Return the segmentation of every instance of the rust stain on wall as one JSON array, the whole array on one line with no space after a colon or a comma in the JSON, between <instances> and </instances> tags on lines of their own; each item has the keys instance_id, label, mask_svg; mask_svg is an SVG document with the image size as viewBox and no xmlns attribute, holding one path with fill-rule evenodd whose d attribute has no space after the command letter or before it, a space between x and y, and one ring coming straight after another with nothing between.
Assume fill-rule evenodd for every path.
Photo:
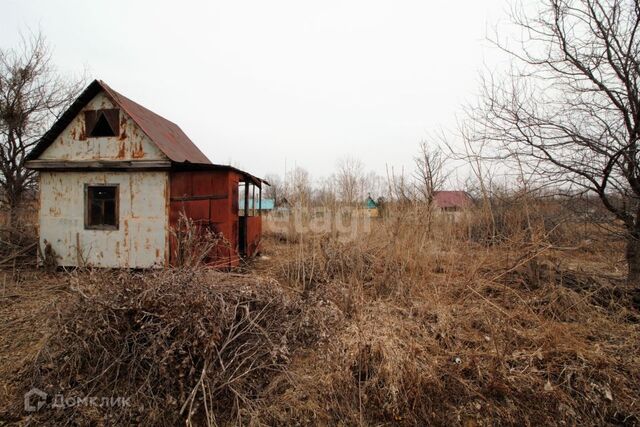
<instances>
[{"instance_id":1,"label":"rust stain on wall","mask_svg":"<svg viewBox=\"0 0 640 427\"><path fill-rule=\"evenodd\" d=\"M50 242L54 250L60 257L59 265L74 266L78 263L78 249L89 265L108 267L146 267L161 266L165 262L164 251L167 244L168 232L164 207L168 172L41 172L40 177L40 187L41 208L39 212L40 243L42 248L45 239ZM119 225L117 230L86 230L84 225L85 205L84 184L118 184L120 193L119 216Z\"/></svg>"},{"instance_id":2,"label":"rust stain on wall","mask_svg":"<svg viewBox=\"0 0 640 427\"><path fill-rule=\"evenodd\" d=\"M126 145L124 142L125 141L120 140L118 144L119 145L119 149L117 154L117 158L119 159L123 159L125 157L125 153Z\"/></svg>"},{"instance_id":3,"label":"rust stain on wall","mask_svg":"<svg viewBox=\"0 0 640 427\"><path fill-rule=\"evenodd\" d=\"M49 147L40 155L39 159L44 160L135 160L139 159L150 160L167 160L166 156L149 138L145 133L140 131L138 126L124 111L120 109L120 132L119 136L87 137L84 120L85 114L78 114ZM112 109L118 107L103 93L99 93L81 111L103 109Z\"/></svg>"},{"instance_id":4,"label":"rust stain on wall","mask_svg":"<svg viewBox=\"0 0 640 427\"><path fill-rule=\"evenodd\" d=\"M132 157L135 159L139 159L144 158L145 154L143 146L141 142L140 141L137 143L135 143L131 146L133 146Z\"/></svg>"}]
</instances>

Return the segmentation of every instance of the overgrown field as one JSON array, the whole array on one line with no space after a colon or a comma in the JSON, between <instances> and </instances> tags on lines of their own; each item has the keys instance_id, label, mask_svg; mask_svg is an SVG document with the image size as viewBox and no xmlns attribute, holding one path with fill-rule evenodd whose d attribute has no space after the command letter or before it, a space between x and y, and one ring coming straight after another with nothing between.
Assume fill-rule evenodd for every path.
<instances>
[{"instance_id":1,"label":"overgrown field","mask_svg":"<svg viewBox=\"0 0 640 427\"><path fill-rule=\"evenodd\" d=\"M147 272L81 271L48 273L33 271L6 272L0 296L0 417L10 424L81 424L224 425L237 424L260 425L640 425L640 313L625 282L622 244L599 227L566 221L549 222L543 214L527 211L487 217L481 211L454 222L415 211L400 211L372 221L371 232L348 237L335 233L277 232L266 236L262 256L232 274L198 269ZM127 405L104 407L81 403L64 408L44 407L33 413L24 412L23 394L33 387L68 398L127 397Z\"/></svg>"}]
</instances>

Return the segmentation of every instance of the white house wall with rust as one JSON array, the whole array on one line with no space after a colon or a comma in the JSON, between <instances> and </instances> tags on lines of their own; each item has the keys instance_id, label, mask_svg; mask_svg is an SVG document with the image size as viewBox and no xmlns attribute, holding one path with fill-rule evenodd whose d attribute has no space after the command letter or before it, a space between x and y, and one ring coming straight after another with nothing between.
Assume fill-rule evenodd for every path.
<instances>
[{"instance_id":1,"label":"white house wall with rust","mask_svg":"<svg viewBox=\"0 0 640 427\"><path fill-rule=\"evenodd\" d=\"M140 268L159 267L164 265L168 248L168 220L166 199L168 192L168 172L46 172L40 173L40 247L45 248L45 240L50 243L58 259L58 265L70 266L87 265L103 267L125 267ZM119 184L119 228L115 230L88 230L84 228L85 201L84 184Z\"/></svg>"},{"instance_id":2,"label":"white house wall with rust","mask_svg":"<svg viewBox=\"0 0 640 427\"><path fill-rule=\"evenodd\" d=\"M89 265L105 267L127 267L144 268L164 265L168 249L168 214L167 209L168 173L160 171L131 171L113 172L97 171L40 171L40 245L44 249L46 241L50 243L56 255L58 264L68 266ZM168 160L165 156L124 111L120 110L120 132L118 136L108 137L87 137L83 112L79 113L49 147L39 156L39 160L87 161L92 160L130 161L143 160ZM85 229L85 184L119 184L119 222L117 230L103 230ZM91 110L117 108L105 93L101 91L82 110Z\"/></svg>"},{"instance_id":3,"label":"white house wall with rust","mask_svg":"<svg viewBox=\"0 0 640 427\"><path fill-rule=\"evenodd\" d=\"M116 137L87 137L86 135L83 112L79 113L51 145L39 156L39 160L60 160L77 161L100 160L167 160L167 158L124 111L120 109L120 135ZM117 108L104 92L100 92L87 104L83 110L92 110Z\"/></svg>"}]
</instances>

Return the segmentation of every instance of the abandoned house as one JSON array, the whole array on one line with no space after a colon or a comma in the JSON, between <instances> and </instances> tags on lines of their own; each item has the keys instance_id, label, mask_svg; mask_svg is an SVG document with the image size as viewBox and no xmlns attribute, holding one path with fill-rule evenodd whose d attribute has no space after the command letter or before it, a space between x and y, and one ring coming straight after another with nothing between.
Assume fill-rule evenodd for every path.
<instances>
[{"instance_id":1,"label":"abandoned house","mask_svg":"<svg viewBox=\"0 0 640 427\"><path fill-rule=\"evenodd\" d=\"M210 230L220 237L206 256L206 262L223 267L238 265L240 258L253 255L259 248L262 227L259 209L239 212L239 198L244 199L244 206L260 205L263 180L230 166L212 164L178 126L116 92L103 82L97 80L92 82L44 136L27 156L27 167L39 171L40 200L39 205L39 228L41 253L55 253L57 265L141 268L160 267L174 264L180 259L182 247L179 229L185 222L179 218L189 218L199 232Z\"/></svg>"}]
</instances>

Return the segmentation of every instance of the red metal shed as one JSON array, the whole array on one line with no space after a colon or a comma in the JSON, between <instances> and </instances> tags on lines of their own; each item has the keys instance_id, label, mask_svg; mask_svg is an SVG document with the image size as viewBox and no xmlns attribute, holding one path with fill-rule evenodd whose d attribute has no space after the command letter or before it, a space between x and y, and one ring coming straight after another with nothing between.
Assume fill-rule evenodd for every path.
<instances>
[{"instance_id":1,"label":"red metal shed","mask_svg":"<svg viewBox=\"0 0 640 427\"><path fill-rule=\"evenodd\" d=\"M178 226L180 215L190 219L199 227L222 235L224 240L206 260L211 264L221 267L230 267L237 266L241 258L249 257L254 255L259 251L262 227L260 210L249 209L245 212L239 209L239 197L243 197L245 201L244 206L258 206L264 181L245 172L229 166L210 164L212 165L184 165L177 167L170 173L169 220L170 226L175 230ZM176 240L172 238L170 244L171 263L175 263L178 254ZM247 203L251 198L257 203Z\"/></svg>"}]
</instances>

